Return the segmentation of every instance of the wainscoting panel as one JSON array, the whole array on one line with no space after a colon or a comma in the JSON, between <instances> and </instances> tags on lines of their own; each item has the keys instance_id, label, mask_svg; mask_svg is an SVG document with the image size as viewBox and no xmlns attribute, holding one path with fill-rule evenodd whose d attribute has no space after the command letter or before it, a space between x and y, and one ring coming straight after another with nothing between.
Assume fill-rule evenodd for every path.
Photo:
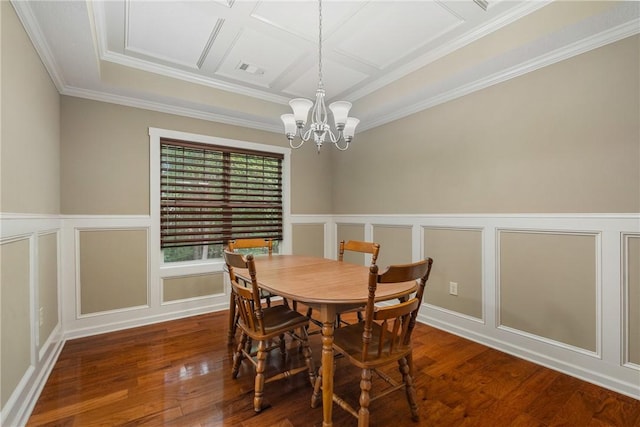
<instances>
[{"instance_id":1,"label":"wainscoting panel","mask_svg":"<svg viewBox=\"0 0 640 427\"><path fill-rule=\"evenodd\" d=\"M223 272L217 272L219 273L190 275L175 277L164 278L162 281L163 293L163 303L178 301L217 295L223 295L225 291L224 278Z\"/></svg>"},{"instance_id":2,"label":"wainscoting panel","mask_svg":"<svg viewBox=\"0 0 640 427\"><path fill-rule=\"evenodd\" d=\"M336 215L331 218L334 224L363 225L366 239L381 242L381 265L429 256L434 258L433 274L427 288L427 297L418 319L423 322L531 361L640 399L640 371L637 339L640 329L637 279L640 249L636 240L640 235L640 214L561 214L435 215ZM463 292L471 291L472 308L448 305L448 287L450 280L458 283L459 302ZM339 227L335 226L333 236L324 236L327 241L336 240ZM444 301L438 300L433 293L440 293ZM624 234L632 236L623 245Z\"/></svg>"},{"instance_id":3,"label":"wainscoting panel","mask_svg":"<svg viewBox=\"0 0 640 427\"><path fill-rule=\"evenodd\" d=\"M60 259L59 254L60 220L57 215L0 213L2 223L0 239L0 269L1 273L0 286L0 347L2 352L0 359L1 403L0 425L15 426L24 425L30 413L64 343L61 328L59 302L60 280Z\"/></svg>"},{"instance_id":4,"label":"wainscoting panel","mask_svg":"<svg viewBox=\"0 0 640 427\"><path fill-rule=\"evenodd\" d=\"M482 215L287 215L281 253L294 253L337 258L337 241L352 238L376 241L381 244L380 266L413 261L432 255L435 269L418 320L500 350L640 399L640 265L640 214L564 214ZM219 293L218 277L224 277L222 260L164 265L160 260L158 224L149 216L11 216L4 213L1 244L3 268L12 252L22 273L12 272L17 266L2 272L2 350L9 348L12 331L5 332L8 301L19 297L19 316L25 316L29 335L46 335L56 318L49 319L45 308L43 328L38 329L39 314L37 294L48 300L56 269L50 262L56 253L58 260L59 321L41 347L37 339L23 346L31 367L2 357L2 425L23 425L65 340L210 312L228 309L228 287ZM81 316L80 293L86 283L82 271L91 273L90 292L100 296L96 283L106 283L100 274L115 282L123 276L110 270L120 269L124 262L127 282L134 278L135 295L116 306L129 308L100 311L111 307L98 304ZM5 296L7 281L28 281L29 295ZM449 281L458 282L458 298L444 294L441 302L434 293L448 291ZM196 276L206 277L207 284L188 284ZM568 258L543 258L561 250ZM576 338L559 332L567 328L578 331ZM49 233L58 232L58 253ZM551 308L554 322L544 324ZM118 292L129 291L120 283L115 285ZM531 300L531 307L522 307L522 299ZM530 308L535 305L542 313L539 317ZM19 379L5 373L11 371L23 376ZM115 250L108 241L116 236ZM37 260L38 252L50 260ZM5 273L22 279L5 278ZM459 303L468 297L470 305ZM447 299L459 302L448 306Z\"/></svg>"},{"instance_id":5,"label":"wainscoting panel","mask_svg":"<svg viewBox=\"0 0 640 427\"><path fill-rule=\"evenodd\" d=\"M508 230L499 230L498 282L499 306L499 325L579 348L595 353L599 353L598 341L600 281L597 276L597 250L598 235L586 234Z\"/></svg>"},{"instance_id":6,"label":"wainscoting panel","mask_svg":"<svg viewBox=\"0 0 640 427\"><path fill-rule=\"evenodd\" d=\"M624 249L623 247L624 288L625 304L624 309L626 330L625 337L625 362L633 365L636 369L640 369L640 234L623 234Z\"/></svg>"},{"instance_id":7,"label":"wainscoting panel","mask_svg":"<svg viewBox=\"0 0 640 427\"><path fill-rule=\"evenodd\" d=\"M437 260L432 269L425 295L425 302L433 306L482 320L483 316L483 285L482 229L431 228L424 227L424 255ZM451 295L450 290L450 282L456 283L457 295Z\"/></svg>"},{"instance_id":8,"label":"wainscoting panel","mask_svg":"<svg viewBox=\"0 0 640 427\"><path fill-rule=\"evenodd\" d=\"M148 255L148 229L77 229L77 247L78 253L77 264L79 268L78 290L80 303L78 310L79 315L84 315L128 308L148 306L149 302Z\"/></svg>"},{"instance_id":9,"label":"wainscoting panel","mask_svg":"<svg viewBox=\"0 0 640 427\"><path fill-rule=\"evenodd\" d=\"M66 338L71 339L195 315L227 308L229 299L219 283L224 263L220 260L185 262L166 265L162 264L160 254L159 223L154 227L152 217L145 215L124 216L116 215L74 216L62 216L62 319ZM200 279L203 275L212 278L210 283Z\"/></svg>"},{"instance_id":10,"label":"wainscoting panel","mask_svg":"<svg viewBox=\"0 0 640 427\"><path fill-rule=\"evenodd\" d=\"M32 245L30 235L19 238L3 241L0 246L1 270L1 333L2 341L0 373L1 371L2 407L6 405L11 391L17 389L23 379L34 362L32 342L33 338L32 291L31 249Z\"/></svg>"}]
</instances>

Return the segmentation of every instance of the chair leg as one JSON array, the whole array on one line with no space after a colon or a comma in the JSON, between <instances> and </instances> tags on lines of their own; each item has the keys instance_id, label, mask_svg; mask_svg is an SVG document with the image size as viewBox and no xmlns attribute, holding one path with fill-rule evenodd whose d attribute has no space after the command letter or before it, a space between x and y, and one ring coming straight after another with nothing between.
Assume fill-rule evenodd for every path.
<instances>
[{"instance_id":1,"label":"chair leg","mask_svg":"<svg viewBox=\"0 0 640 427\"><path fill-rule=\"evenodd\" d=\"M311 403L311 407L313 408L317 407L318 402L321 401L322 397L321 391L322 379L322 366L320 366L320 368L315 379L314 390L312 394Z\"/></svg>"},{"instance_id":2,"label":"chair leg","mask_svg":"<svg viewBox=\"0 0 640 427\"><path fill-rule=\"evenodd\" d=\"M262 404L264 392L264 388L265 376L264 374L266 366L266 359L267 355L266 348L266 343L263 339L259 343L257 353L257 360L255 381L254 388L254 411L259 413L262 409Z\"/></svg>"},{"instance_id":3,"label":"chair leg","mask_svg":"<svg viewBox=\"0 0 640 427\"><path fill-rule=\"evenodd\" d=\"M285 334L281 334L280 336L279 334L279 345L281 356L283 360L286 359L286 347Z\"/></svg>"},{"instance_id":4,"label":"chair leg","mask_svg":"<svg viewBox=\"0 0 640 427\"><path fill-rule=\"evenodd\" d=\"M407 363L409 367L409 375L414 376L413 364L412 353L409 353L407 356Z\"/></svg>"},{"instance_id":5,"label":"chair leg","mask_svg":"<svg viewBox=\"0 0 640 427\"><path fill-rule=\"evenodd\" d=\"M371 388L371 369L362 369L361 380L360 384L361 392L359 401L360 405L360 408L358 412L358 427L369 427L369 413L370 395L369 391Z\"/></svg>"},{"instance_id":6,"label":"chair leg","mask_svg":"<svg viewBox=\"0 0 640 427\"><path fill-rule=\"evenodd\" d=\"M229 321L228 330L227 345L231 345L234 343L235 339L237 320L238 316L236 312L236 308L235 297L232 291L230 295L229 310Z\"/></svg>"},{"instance_id":7,"label":"chair leg","mask_svg":"<svg viewBox=\"0 0 640 427\"><path fill-rule=\"evenodd\" d=\"M237 346L237 348L234 354L233 360L232 377L233 379L237 378L238 373L243 357L243 349L246 344L247 336L243 331L240 341Z\"/></svg>"},{"instance_id":8,"label":"chair leg","mask_svg":"<svg viewBox=\"0 0 640 427\"><path fill-rule=\"evenodd\" d=\"M300 335L302 338L301 344L306 366L307 366L309 378L312 387L315 387L315 380L316 376L314 362L312 356L312 352L309 345L308 336L307 332L306 327L300 327Z\"/></svg>"},{"instance_id":9,"label":"chair leg","mask_svg":"<svg viewBox=\"0 0 640 427\"><path fill-rule=\"evenodd\" d=\"M405 390L407 399L411 412L413 421L419 421L418 408L416 401L416 392L413 383L413 379L410 372L410 367L404 357L398 361L399 365L399 369L402 375L405 386Z\"/></svg>"}]
</instances>

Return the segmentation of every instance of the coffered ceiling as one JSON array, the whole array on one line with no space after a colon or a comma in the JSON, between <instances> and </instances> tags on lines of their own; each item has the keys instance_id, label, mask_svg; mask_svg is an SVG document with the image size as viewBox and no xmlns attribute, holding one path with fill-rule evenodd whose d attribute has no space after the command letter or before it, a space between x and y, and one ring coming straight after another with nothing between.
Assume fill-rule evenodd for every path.
<instances>
[{"instance_id":1,"label":"coffered ceiling","mask_svg":"<svg viewBox=\"0 0 640 427\"><path fill-rule=\"evenodd\" d=\"M77 1L11 1L60 93L266 130L281 132L280 114L289 111L288 100L294 97L313 97L318 81L318 2L305 0L289 1L254 0L162 1L135 0ZM354 104L352 114L360 118L362 131L639 32L639 2L586 2L447 0L371 0L337 1L325 0L322 5L323 22L322 71L328 100L346 99Z\"/></svg>"}]
</instances>

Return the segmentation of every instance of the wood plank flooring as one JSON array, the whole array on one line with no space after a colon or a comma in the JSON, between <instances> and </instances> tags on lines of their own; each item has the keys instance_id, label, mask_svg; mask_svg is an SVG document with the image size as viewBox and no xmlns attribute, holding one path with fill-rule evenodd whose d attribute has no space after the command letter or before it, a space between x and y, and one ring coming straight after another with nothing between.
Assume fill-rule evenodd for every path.
<instances>
[{"instance_id":1,"label":"wood plank flooring","mask_svg":"<svg viewBox=\"0 0 640 427\"><path fill-rule=\"evenodd\" d=\"M304 374L265 385L266 409L255 415L252 404L253 366L245 362L236 381L231 379L232 349L226 345L227 315L225 311L69 341L66 343L28 422L28 426L215 426L265 427L322 426L322 408L310 409L311 386ZM403 391L397 392L371 403L372 426L485 426L489 427L514 426L640 427L640 401L627 397L419 323L414 332L414 361L420 418L420 423L413 423ZM338 394L355 405L359 394L359 373L342 358L336 361L335 389ZM356 420L334 404L334 426L357 426ZM320 335L312 335L312 350L317 367L320 360ZM282 362L276 350L268 360L270 370L276 370ZM303 364L303 358L295 347L288 352L292 364ZM373 380L374 391L386 383ZM398 371L393 367L388 371L394 375Z\"/></svg>"}]
</instances>

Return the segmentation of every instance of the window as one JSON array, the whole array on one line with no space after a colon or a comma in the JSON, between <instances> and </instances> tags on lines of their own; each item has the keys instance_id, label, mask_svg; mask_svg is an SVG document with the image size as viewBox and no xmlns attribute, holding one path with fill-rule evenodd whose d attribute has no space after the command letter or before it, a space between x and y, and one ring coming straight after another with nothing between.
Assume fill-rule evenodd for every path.
<instances>
[{"instance_id":1,"label":"window","mask_svg":"<svg viewBox=\"0 0 640 427\"><path fill-rule=\"evenodd\" d=\"M222 249L227 240L238 238L272 238L275 242L283 239L283 201L282 154L230 147L225 145L214 145L160 138L160 242L165 262L171 262L222 257Z\"/></svg>"}]
</instances>

